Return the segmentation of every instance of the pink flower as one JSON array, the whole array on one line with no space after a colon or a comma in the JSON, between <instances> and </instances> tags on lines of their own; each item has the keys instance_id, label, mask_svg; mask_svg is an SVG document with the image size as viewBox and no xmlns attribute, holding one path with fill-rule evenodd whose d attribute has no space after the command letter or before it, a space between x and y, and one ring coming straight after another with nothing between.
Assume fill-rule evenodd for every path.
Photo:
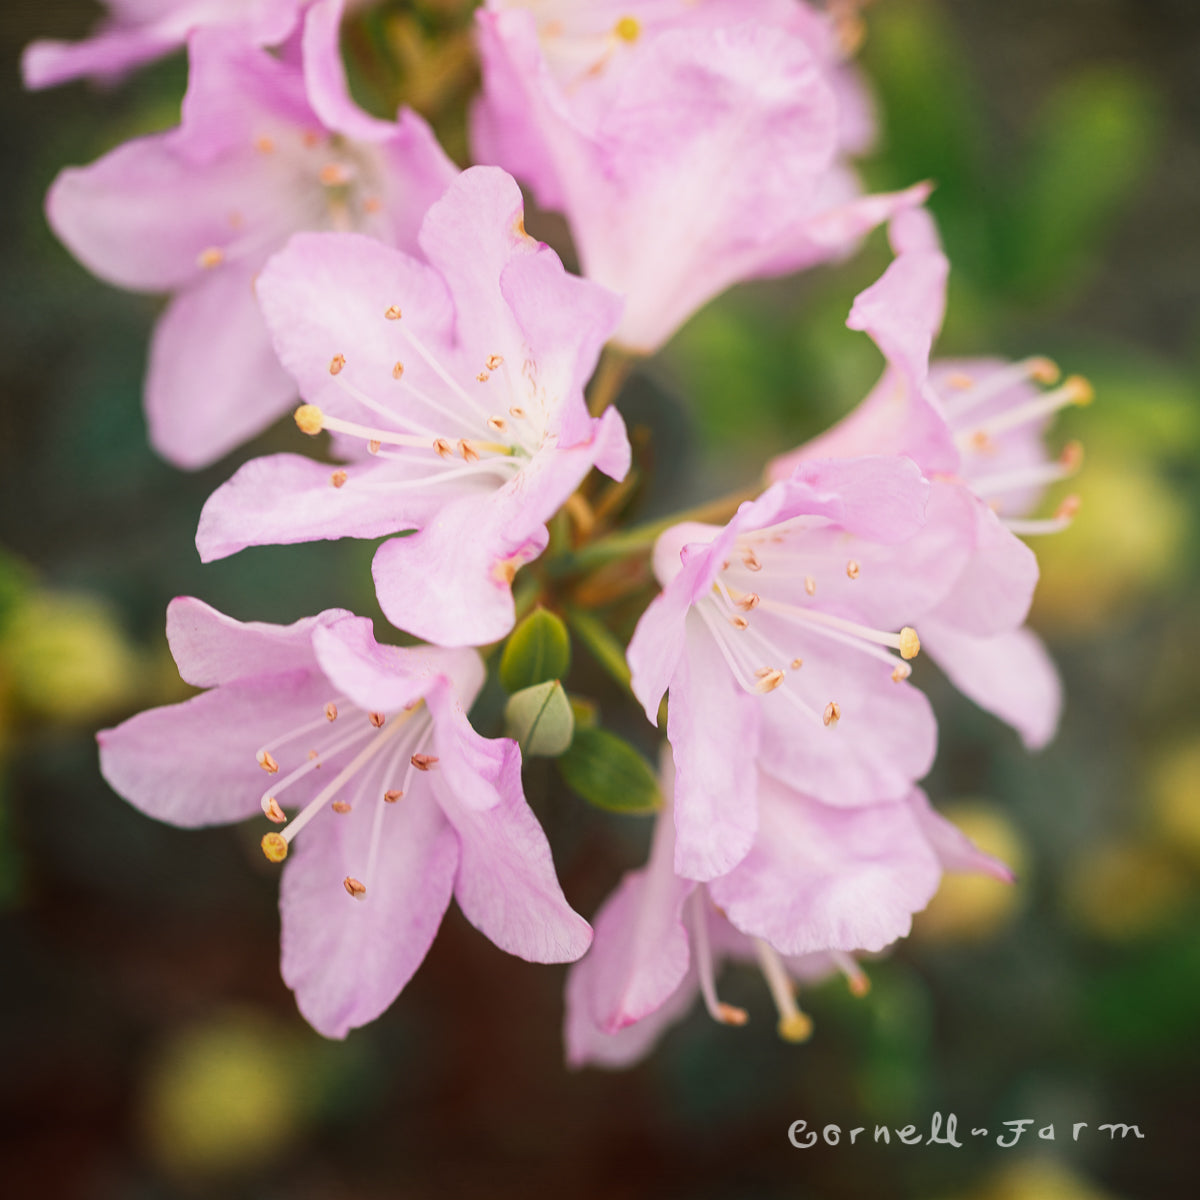
<instances>
[{"instance_id":1,"label":"pink flower","mask_svg":"<svg viewBox=\"0 0 1200 1200\"><path fill-rule=\"evenodd\" d=\"M296 412L305 432L329 429L350 461L337 470L297 455L282 455L250 462L213 495L203 511L197 541L203 559L211 561L249 545L417 530L412 536L386 542L375 555L374 574L382 610L398 626L441 645L481 645L502 637L513 625L511 582L516 569L542 552L548 539L545 524L594 465L617 479L629 468L629 448L621 418L612 408L596 421L588 416L582 389L619 314L619 300L598 286L567 274L554 252L524 234L520 191L512 179L497 168L467 170L430 210L418 239L429 264L353 235L299 235L267 266L257 290L280 357L309 403Z\"/></svg>"},{"instance_id":2,"label":"pink flower","mask_svg":"<svg viewBox=\"0 0 1200 1200\"><path fill-rule=\"evenodd\" d=\"M798 1008L793 981L814 981L838 969L845 973L855 994L865 994L869 983L850 955L881 950L910 930L912 914L926 906L945 871L982 871L1011 882L1010 873L934 812L919 789L900 801L847 810L827 807L763 775L759 790L763 819L752 853L730 874L703 884L678 877L673 871L675 833L669 809L659 816L648 866L628 874L596 914L593 949L568 973L566 1026L567 1059L571 1065L626 1066L644 1055L667 1027L686 1013L699 993L714 1021L741 1026L748 1014L718 999L715 978L723 959L753 963L760 967L779 1014L779 1034L788 1041L802 1041L811 1033L811 1020Z\"/></svg>"},{"instance_id":3,"label":"pink flower","mask_svg":"<svg viewBox=\"0 0 1200 1200\"><path fill-rule=\"evenodd\" d=\"M737 281L787 273L848 253L863 233L899 209L921 202L925 188L889 196L862 197L841 153L861 149L871 133L868 107L856 82L841 64L831 29L813 10L793 0L713 0L705 5L676 0L525 3L492 0L477 14L485 93L473 116L473 143L477 160L501 165L529 182L542 205L565 212L587 276L626 296L626 309L615 339L633 351L653 352L700 306Z\"/></svg>"},{"instance_id":4,"label":"pink flower","mask_svg":"<svg viewBox=\"0 0 1200 1200\"><path fill-rule=\"evenodd\" d=\"M574 961L590 943L590 928L568 905L557 882L548 844L521 791L519 749L513 741L482 739L464 715L483 682L484 668L475 651L378 646L369 621L335 609L287 626L236 622L194 599L180 598L168 610L167 636L184 679L208 691L181 704L150 710L98 735L102 773L115 790L148 815L189 828L265 815L281 827L263 838L263 850L272 862L287 858L281 889L282 973L306 1018L324 1035L338 1037L382 1014L412 976L429 948L453 894L468 919L502 949L535 962Z\"/></svg>"},{"instance_id":5,"label":"pink flower","mask_svg":"<svg viewBox=\"0 0 1200 1200\"><path fill-rule=\"evenodd\" d=\"M96 275L123 288L174 293L152 341L145 397L151 440L160 453L181 467L205 466L265 427L295 401L295 385L278 363L254 298L254 280L272 253L297 229L356 228L382 241L413 250L423 214L457 174L422 119L406 110L395 124L372 119L349 103L337 49L339 3L314 8L305 31L306 72L221 33L197 33L190 41L191 75L180 128L124 144L88 167L63 170L46 199L49 221L61 240Z\"/></svg>"},{"instance_id":6,"label":"pink flower","mask_svg":"<svg viewBox=\"0 0 1200 1200\"><path fill-rule=\"evenodd\" d=\"M224 29L236 33L246 44L277 45L287 37L296 23L297 12L307 0L104 0L111 13L93 36L79 43L39 40L26 48L21 62L25 87L39 89L86 77L108 81L181 48L195 30Z\"/></svg>"},{"instance_id":7,"label":"pink flower","mask_svg":"<svg viewBox=\"0 0 1200 1200\"><path fill-rule=\"evenodd\" d=\"M912 457L933 479L935 492L955 492L974 510L974 548L956 585L934 610L920 616L923 647L965 694L1015 727L1032 750L1053 737L1061 707L1061 688L1056 671L1039 639L1023 626L1037 579L1036 557L1014 534L1052 533L1069 525L1075 502L1069 499L1051 520L1026 520L1049 484L1067 477L1078 467L1082 451L1072 442L1055 462L1045 454L1044 435L1054 412L1066 405L1088 403L1092 389L1076 376L1044 393L1034 384L1057 382L1058 368L1040 357L1008 365L992 359L929 363L930 350L942 322L948 267L930 217L916 209L894 219L890 230L896 258L880 280L857 298L847 324L870 333L889 362L883 377L861 405L829 432L770 463L767 477L782 480L806 459L898 452Z\"/></svg>"},{"instance_id":8,"label":"pink flower","mask_svg":"<svg viewBox=\"0 0 1200 1200\"><path fill-rule=\"evenodd\" d=\"M664 589L643 615L628 649L633 690L653 722L664 690L670 689L668 729L676 770L676 873L706 881L731 872L750 852L759 826L759 768L798 791L831 806L853 807L903 799L933 762L937 729L927 700L906 682L920 643L907 614L928 611L957 579L969 544L970 512L951 497L925 515L931 489L914 463L901 457L808 462L740 509L725 528L685 524L664 532L655 548L654 569Z\"/></svg>"}]
</instances>

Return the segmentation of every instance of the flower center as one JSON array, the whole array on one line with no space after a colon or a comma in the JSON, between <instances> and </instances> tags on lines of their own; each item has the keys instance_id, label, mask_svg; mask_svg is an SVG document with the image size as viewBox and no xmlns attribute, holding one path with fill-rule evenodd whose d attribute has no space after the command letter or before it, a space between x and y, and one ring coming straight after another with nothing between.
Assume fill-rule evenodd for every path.
<instances>
[{"instance_id":1,"label":"flower center","mask_svg":"<svg viewBox=\"0 0 1200 1200\"><path fill-rule=\"evenodd\" d=\"M372 829L366 856L359 873L345 878L344 888L355 900L367 897L366 880L374 879L385 811L409 792L414 772L435 769L438 759L422 750L433 725L421 700L396 713L365 712L356 706L333 700L326 703L319 717L290 729L255 754L259 766L273 777L281 771L280 758L294 760L298 764L263 793L260 803L265 816L283 829L263 835L261 846L268 860L279 863L287 856L289 845L302 830L327 811L345 819L364 819L351 816L362 808L372 809ZM289 823L283 807L290 803L285 794L301 780L335 761L345 763ZM325 740L314 735L324 732Z\"/></svg>"}]
</instances>

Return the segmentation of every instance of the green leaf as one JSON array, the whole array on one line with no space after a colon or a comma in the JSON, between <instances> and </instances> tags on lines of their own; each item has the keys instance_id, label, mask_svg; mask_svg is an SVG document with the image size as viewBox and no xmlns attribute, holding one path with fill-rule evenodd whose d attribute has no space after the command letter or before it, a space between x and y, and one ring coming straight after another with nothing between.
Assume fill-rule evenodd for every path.
<instances>
[{"instance_id":1,"label":"green leaf","mask_svg":"<svg viewBox=\"0 0 1200 1200\"><path fill-rule=\"evenodd\" d=\"M570 664L570 639L563 622L551 612L539 607L521 622L509 637L500 660L499 673L501 683L511 695L538 684L561 678L566 674Z\"/></svg>"},{"instance_id":2,"label":"green leaf","mask_svg":"<svg viewBox=\"0 0 1200 1200\"><path fill-rule=\"evenodd\" d=\"M571 745L574 732L574 717L572 707L560 682L554 679L518 691L511 696L505 708L506 733L518 742L525 757L540 756L552 757L562 754Z\"/></svg>"},{"instance_id":3,"label":"green leaf","mask_svg":"<svg viewBox=\"0 0 1200 1200\"><path fill-rule=\"evenodd\" d=\"M586 801L600 808L621 813L647 813L662 807L662 798L654 772L644 758L627 742L606 730L595 728L578 728L568 751L559 758L559 766L566 783Z\"/></svg>"},{"instance_id":4,"label":"green leaf","mask_svg":"<svg viewBox=\"0 0 1200 1200\"><path fill-rule=\"evenodd\" d=\"M572 629L599 664L622 688L629 689L631 676L623 647L603 623L590 613L570 608L567 613L567 619Z\"/></svg>"}]
</instances>

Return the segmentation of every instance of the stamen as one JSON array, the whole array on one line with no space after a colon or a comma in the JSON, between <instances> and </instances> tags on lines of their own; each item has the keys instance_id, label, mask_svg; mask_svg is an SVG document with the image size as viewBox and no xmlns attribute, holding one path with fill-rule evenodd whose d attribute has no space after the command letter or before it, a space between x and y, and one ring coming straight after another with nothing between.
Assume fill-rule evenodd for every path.
<instances>
[{"instance_id":1,"label":"stamen","mask_svg":"<svg viewBox=\"0 0 1200 1200\"><path fill-rule=\"evenodd\" d=\"M327 187L338 187L346 185L351 181L352 173L346 165L336 162L331 162L322 167L317 175L321 184Z\"/></svg>"},{"instance_id":2,"label":"stamen","mask_svg":"<svg viewBox=\"0 0 1200 1200\"><path fill-rule=\"evenodd\" d=\"M332 473L330 479L331 484L335 489L339 489L344 486L348 478L347 471L340 469Z\"/></svg>"},{"instance_id":3,"label":"stamen","mask_svg":"<svg viewBox=\"0 0 1200 1200\"><path fill-rule=\"evenodd\" d=\"M974 432L966 436L966 445L979 435L990 438L998 434L1050 415L1062 408L1073 405L1086 407L1094 398L1094 391L1090 383L1081 376L1074 375L1067 378L1060 387L1024 404L1018 405L984 421ZM964 443L964 434L959 434L956 438L960 445Z\"/></svg>"},{"instance_id":4,"label":"stamen","mask_svg":"<svg viewBox=\"0 0 1200 1200\"><path fill-rule=\"evenodd\" d=\"M915 657L920 648L920 642L915 630L906 625L899 633L893 634L877 630L815 609L803 608L768 599L760 601L766 610L780 613L814 626L819 630L827 629L848 634L869 643L898 650L905 659Z\"/></svg>"},{"instance_id":5,"label":"stamen","mask_svg":"<svg viewBox=\"0 0 1200 1200\"><path fill-rule=\"evenodd\" d=\"M640 23L636 17L626 15L622 17L617 21L613 31L618 39L627 43L634 43L640 35L641 29Z\"/></svg>"},{"instance_id":6,"label":"stamen","mask_svg":"<svg viewBox=\"0 0 1200 1200\"><path fill-rule=\"evenodd\" d=\"M763 667L754 672L758 680L755 690L763 694L773 691L785 681L785 675L783 671L777 668Z\"/></svg>"},{"instance_id":7,"label":"stamen","mask_svg":"<svg viewBox=\"0 0 1200 1200\"><path fill-rule=\"evenodd\" d=\"M371 725L375 728L380 728L384 725L386 718L384 714L375 711L368 713L368 718Z\"/></svg>"},{"instance_id":8,"label":"stamen","mask_svg":"<svg viewBox=\"0 0 1200 1200\"><path fill-rule=\"evenodd\" d=\"M749 1018L745 1010L720 1001L716 995L712 955L707 926L707 918L704 908L703 888L697 887L690 899L694 943L700 987L705 1006L711 1017L719 1023L736 1026L744 1025Z\"/></svg>"},{"instance_id":9,"label":"stamen","mask_svg":"<svg viewBox=\"0 0 1200 1200\"><path fill-rule=\"evenodd\" d=\"M353 877L348 876L343 880L343 885L348 894L355 899L364 899L366 894L366 889L365 885Z\"/></svg>"},{"instance_id":10,"label":"stamen","mask_svg":"<svg viewBox=\"0 0 1200 1200\"><path fill-rule=\"evenodd\" d=\"M744 611L751 611L759 605L761 598L757 593L751 592L743 595L734 603Z\"/></svg>"},{"instance_id":11,"label":"stamen","mask_svg":"<svg viewBox=\"0 0 1200 1200\"><path fill-rule=\"evenodd\" d=\"M395 789L391 789L384 792L384 801L388 803L394 803L401 799L404 794L402 790Z\"/></svg>"},{"instance_id":12,"label":"stamen","mask_svg":"<svg viewBox=\"0 0 1200 1200\"><path fill-rule=\"evenodd\" d=\"M859 577L861 569L859 563L854 560L850 560L847 564L846 569L846 573L849 579L854 580Z\"/></svg>"},{"instance_id":13,"label":"stamen","mask_svg":"<svg viewBox=\"0 0 1200 1200\"><path fill-rule=\"evenodd\" d=\"M1032 536L1057 533L1069 528L1080 507L1081 501L1077 495L1072 494L1066 497L1059 506L1053 518L1049 519L1021 519L1005 518L1002 522L1012 533L1023 536Z\"/></svg>"},{"instance_id":14,"label":"stamen","mask_svg":"<svg viewBox=\"0 0 1200 1200\"><path fill-rule=\"evenodd\" d=\"M386 319L393 321L402 319L402 311L399 306L393 305L387 308L384 314Z\"/></svg>"},{"instance_id":15,"label":"stamen","mask_svg":"<svg viewBox=\"0 0 1200 1200\"><path fill-rule=\"evenodd\" d=\"M286 815L277 801L273 796L268 796L263 799L262 804L263 811L267 818L276 824L282 824L286 822Z\"/></svg>"},{"instance_id":16,"label":"stamen","mask_svg":"<svg viewBox=\"0 0 1200 1200\"><path fill-rule=\"evenodd\" d=\"M764 977L779 1014L777 1029L779 1035L783 1040L793 1043L805 1042L812 1034L812 1021L797 1005L794 987L778 954L768 943L759 938L752 938Z\"/></svg>"},{"instance_id":17,"label":"stamen","mask_svg":"<svg viewBox=\"0 0 1200 1200\"><path fill-rule=\"evenodd\" d=\"M405 368L403 362L397 361L394 365L392 371L393 379L399 380L404 376Z\"/></svg>"},{"instance_id":18,"label":"stamen","mask_svg":"<svg viewBox=\"0 0 1200 1200\"><path fill-rule=\"evenodd\" d=\"M1060 369L1051 359L1038 356L1019 361L995 372L977 386L969 375L959 374L949 377L947 383L970 393L950 398L947 407L951 420L956 423L967 412L1007 390L1028 381L1051 385L1057 382L1060 376Z\"/></svg>"},{"instance_id":19,"label":"stamen","mask_svg":"<svg viewBox=\"0 0 1200 1200\"><path fill-rule=\"evenodd\" d=\"M804 581L804 588L807 595L811 596L815 595L816 589L816 580L810 575L806 575Z\"/></svg>"},{"instance_id":20,"label":"stamen","mask_svg":"<svg viewBox=\"0 0 1200 1200\"><path fill-rule=\"evenodd\" d=\"M338 353L332 357L329 367L329 374L335 376L339 374L346 365L346 359L342 354Z\"/></svg>"},{"instance_id":21,"label":"stamen","mask_svg":"<svg viewBox=\"0 0 1200 1200\"><path fill-rule=\"evenodd\" d=\"M423 772L430 771L439 761L438 757L429 754L421 753L415 753L410 757L411 764L414 768Z\"/></svg>"},{"instance_id":22,"label":"stamen","mask_svg":"<svg viewBox=\"0 0 1200 1200\"><path fill-rule=\"evenodd\" d=\"M845 976L850 990L853 995L860 998L866 996L869 992L871 987L870 980L855 961L846 953L834 950L831 954L832 959Z\"/></svg>"},{"instance_id":23,"label":"stamen","mask_svg":"<svg viewBox=\"0 0 1200 1200\"><path fill-rule=\"evenodd\" d=\"M793 670L799 670L803 665L803 660L798 657L793 659L790 665Z\"/></svg>"},{"instance_id":24,"label":"stamen","mask_svg":"<svg viewBox=\"0 0 1200 1200\"><path fill-rule=\"evenodd\" d=\"M278 772L279 768L278 763L266 749L258 751L256 759L261 768L270 774L274 774Z\"/></svg>"},{"instance_id":25,"label":"stamen","mask_svg":"<svg viewBox=\"0 0 1200 1200\"><path fill-rule=\"evenodd\" d=\"M260 153L266 155L273 153L275 149L275 145L272 139L266 136L261 136L255 140L254 147Z\"/></svg>"},{"instance_id":26,"label":"stamen","mask_svg":"<svg viewBox=\"0 0 1200 1200\"><path fill-rule=\"evenodd\" d=\"M743 617L739 615L735 615L728 618L730 624L739 630L746 630L749 626L749 622Z\"/></svg>"},{"instance_id":27,"label":"stamen","mask_svg":"<svg viewBox=\"0 0 1200 1200\"><path fill-rule=\"evenodd\" d=\"M490 371L494 371L504 364L504 357L498 354L491 354L486 361L486 368Z\"/></svg>"},{"instance_id":28,"label":"stamen","mask_svg":"<svg viewBox=\"0 0 1200 1200\"><path fill-rule=\"evenodd\" d=\"M352 805L346 802L339 800L334 800L331 805L331 809L336 813L342 815L352 812Z\"/></svg>"},{"instance_id":29,"label":"stamen","mask_svg":"<svg viewBox=\"0 0 1200 1200\"><path fill-rule=\"evenodd\" d=\"M475 377L476 381L482 383L487 383L491 376L486 372L479 372Z\"/></svg>"},{"instance_id":30,"label":"stamen","mask_svg":"<svg viewBox=\"0 0 1200 1200\"><path fill-rule=\"evenodd\" d=\"M210 270L220 265L225 260L225 253L220 247L210 246L199 253L197 257L197 265L203 269Z\"/></svg>"},{"instance_id":31,"label":"stamen","mask_svg":"<svg viewBox=\"0 0 1200 1200\"><path fill-rule=\"evenodd\" d=\"M823 712L822 719L824 724L828 727L835 727L841 716L840 706L835 700L828 703Z\"/></svg>"},{"instance_id":32,"label":"stamen","mask_svg":"<svg viewBox=\"0 0 1200 1200\"><path fill-rule=\"evenodd\" d=\"M382 442L373 439L368 442L368 452L372 455L378 455L381 449Z\"/></svg>"}]
</instances>

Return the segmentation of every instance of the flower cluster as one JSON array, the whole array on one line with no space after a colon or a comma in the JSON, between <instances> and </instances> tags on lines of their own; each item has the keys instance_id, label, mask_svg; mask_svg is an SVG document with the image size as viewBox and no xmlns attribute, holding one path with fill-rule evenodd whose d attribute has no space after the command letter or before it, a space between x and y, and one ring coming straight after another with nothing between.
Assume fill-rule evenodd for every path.
<instances>
[{"instance_id":1,"label":"flower cluster","mask_svg":"<svg viewBox=\"0 0 1200 1200\"><path fill-rule=\"evenodd\" d=\"M923 649L966 695L1013 726L1031 749L1050 740L1062 705L1057 673L1025 622L1038 572L1025 538L1066 527L1075 503L1036 517L1044 490L1079 467L1077 444L1051 459L1043 442L1054 411L1090 400L1090 389L1043 359L929 361L944 311L948 266L920 183L893 195L864 194L851 164L873 139L872 105L841 20L800 0L488 0L475 15L482 84L469 116L475 164L459 171L415 112L384 121L354 103L341 54L347 0L108 0L109 18L89 40L31 45L23 63L28 86L121 76L150 59L185 48L191 72L178 128L128 143L56 179L46 203L50 225L83 265L115 285L169 295L151 343L144 398L151 444L178 467L208 466L292 409L295 451L250 459L213 493L200 514L195 544L206 562L266 544L381 538L372 567L379 607L407 645L380 644L369 620L335 609L282 626L239 622L190 597L171 602L166 633L182 677L202 693L99 734L101 771L116 791L147 814L181 825L264 820L263 854L281 864L282 971L305 1017L333 1038L383 1013L421 964L451 899L495 945L533 962L570 962L565 1039L571 1063L628 1064L700 995L715 1021L741 1025L747 1013L717 999L715 969L725 959L758 964L787 1041L810 1036L795 986L840 970L858 995L868 986L856 956L881 952L905 934L948 870L1010 875L938 815L918 785L936 757L937 721L912 672ZM847 324L870 335L886 359L884 376L859 407L819 439L776 456L740 503L620 532L632 448L614 398L633 356L650 354L725 287L842 258L886 223L895 259L855 302ZM648 865L626 876L588 925L563 896L547 839L523 794L522 754L556 754L576 792L610 807L637 807L587 764L632 755L659 807ZM558 611L624 680L652 725L667 724L659 781L627 744L585 721L563 694ZM603 612L578 614L612 560L649 555L652 574L624 664ZM526 232L519 180L568 222L581 273ZM511 695L506 737L484 738L467 718L493 661Z\"/></svg>"}]
</instances>

